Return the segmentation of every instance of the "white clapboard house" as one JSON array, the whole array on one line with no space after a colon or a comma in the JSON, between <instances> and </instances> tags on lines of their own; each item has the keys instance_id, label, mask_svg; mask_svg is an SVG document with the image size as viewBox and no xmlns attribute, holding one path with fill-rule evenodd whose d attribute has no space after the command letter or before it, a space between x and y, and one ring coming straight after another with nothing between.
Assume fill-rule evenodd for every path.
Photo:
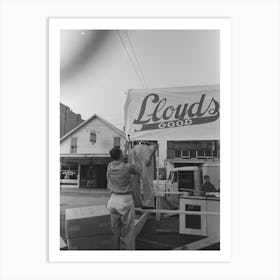
<instances>
[{"instance_id":1,"label":"white clapboard house","mask_svg":"<svg viewBox=\"0 0 280 280\"><path fill-rule=\"evenodd\" d=\"M61 187L86 188L106 188L107 184L106 175L107 165L110 161L109 151L115 146L119 146L123 150L126 142L125 133L95 113L94 115L72 130L60 139L60 161L61 165L60 180Z\"/></svg>"}]
</instances>

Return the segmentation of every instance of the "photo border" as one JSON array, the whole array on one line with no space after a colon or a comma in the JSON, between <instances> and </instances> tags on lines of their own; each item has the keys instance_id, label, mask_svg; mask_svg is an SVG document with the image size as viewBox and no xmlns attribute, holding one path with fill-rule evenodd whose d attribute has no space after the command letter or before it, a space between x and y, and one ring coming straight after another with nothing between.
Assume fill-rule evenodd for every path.
<instances>
[{"instance_id":1,"label":"photo border","mask_svg":"<svg viewBox=\"0 0 280 280\"><path fill-rule=\"evenodd\" d=\"M174 18L70 18L50 18L49 21L49 261L54 262L169 262L227 262L231 261L231 20L228 18L179 18ZM59 126L60 74L60 30L67 30L72 30L128 30L132 29L147 30L151 29L166 30L220 30L220 90L221 116L221 127L220 131L221 135L221 181L223 185L221 189L220 226L220 250L216 251L179 251L171 250L165 251L151 250L135 251L102 251L98 250L86 251L76 251L60 250L60 239L58 235L60 228L60 194L59 181L60 163L59 159L60 147L58 139L60 139Z\"/></svg>"}]
</instances>

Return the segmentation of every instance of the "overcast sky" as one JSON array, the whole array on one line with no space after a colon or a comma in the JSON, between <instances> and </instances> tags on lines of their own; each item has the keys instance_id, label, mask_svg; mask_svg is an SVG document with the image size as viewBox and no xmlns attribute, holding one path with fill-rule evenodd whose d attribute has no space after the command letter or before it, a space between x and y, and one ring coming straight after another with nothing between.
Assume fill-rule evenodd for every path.
<instances>
[{"instance_id":1,"label":"overcast sky","mask_svg":"<svg viewBox=\"0 0 280 280\"><path fill-rule=\"evenodd\" d=\"M219 84L219 31L190 30L180 31L128 30L127 32L121 31L66 30L61 32L61 102L70 107L74 112L80 113L85 120L95 113L100 115L121 129L124 123L123 117L125 98L125 92L130 88L152 88L197 85L206 85ZM139 63L136 68L134 62Z\"/></svg>"}]
</instances>

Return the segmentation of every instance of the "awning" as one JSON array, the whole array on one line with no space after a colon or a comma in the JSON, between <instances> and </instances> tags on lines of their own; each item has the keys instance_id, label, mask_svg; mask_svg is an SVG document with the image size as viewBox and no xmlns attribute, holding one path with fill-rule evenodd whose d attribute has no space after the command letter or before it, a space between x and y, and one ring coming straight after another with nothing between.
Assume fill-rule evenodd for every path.
<instances>
[{"instance_id":1,"label":"awning","mask_svg":"<svg viewBox=\"0 0 280 280\"><path fill-rule=\"evenodd\" d=\"M79 154L75 153L67 154L62 154L61 152L60 157L67 158L105 158L103 157L107 158L110 158L109 154Z\"/></svg>"},{"instance_id":2,"label":"awning","mask_svg":"<svg viewBox=\"0 0 280 280\"><path fill-rule=\"evenodd\" d=\"M79 163L87 165L91 164L96 165L107 165L110 161L111 160L109 156L108 155L104 156L98 155L80 154L60 154L60 160L64 163Z\"/></svg>"}]
</instances>

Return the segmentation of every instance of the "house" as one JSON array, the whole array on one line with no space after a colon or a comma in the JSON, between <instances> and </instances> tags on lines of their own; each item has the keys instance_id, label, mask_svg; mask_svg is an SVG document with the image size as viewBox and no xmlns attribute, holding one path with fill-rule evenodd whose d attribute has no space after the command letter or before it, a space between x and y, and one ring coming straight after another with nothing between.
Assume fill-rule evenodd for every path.
<instances>
[{"instance_id":1,"label":"house","mask_svg":"<svg viewBox=\"0 0 280 280\"><path fill-rule=\"evenodd\" d=\"M125 133L95 113L94 115L70 131L60 139L60 161L61 165L60 180L61 186L65 186L77 188L107 188L107 181L106 177L107 165L110 161L109 151L115 146L119 146L123 150L126 142Z\"/></svg>"}]
</instances>

